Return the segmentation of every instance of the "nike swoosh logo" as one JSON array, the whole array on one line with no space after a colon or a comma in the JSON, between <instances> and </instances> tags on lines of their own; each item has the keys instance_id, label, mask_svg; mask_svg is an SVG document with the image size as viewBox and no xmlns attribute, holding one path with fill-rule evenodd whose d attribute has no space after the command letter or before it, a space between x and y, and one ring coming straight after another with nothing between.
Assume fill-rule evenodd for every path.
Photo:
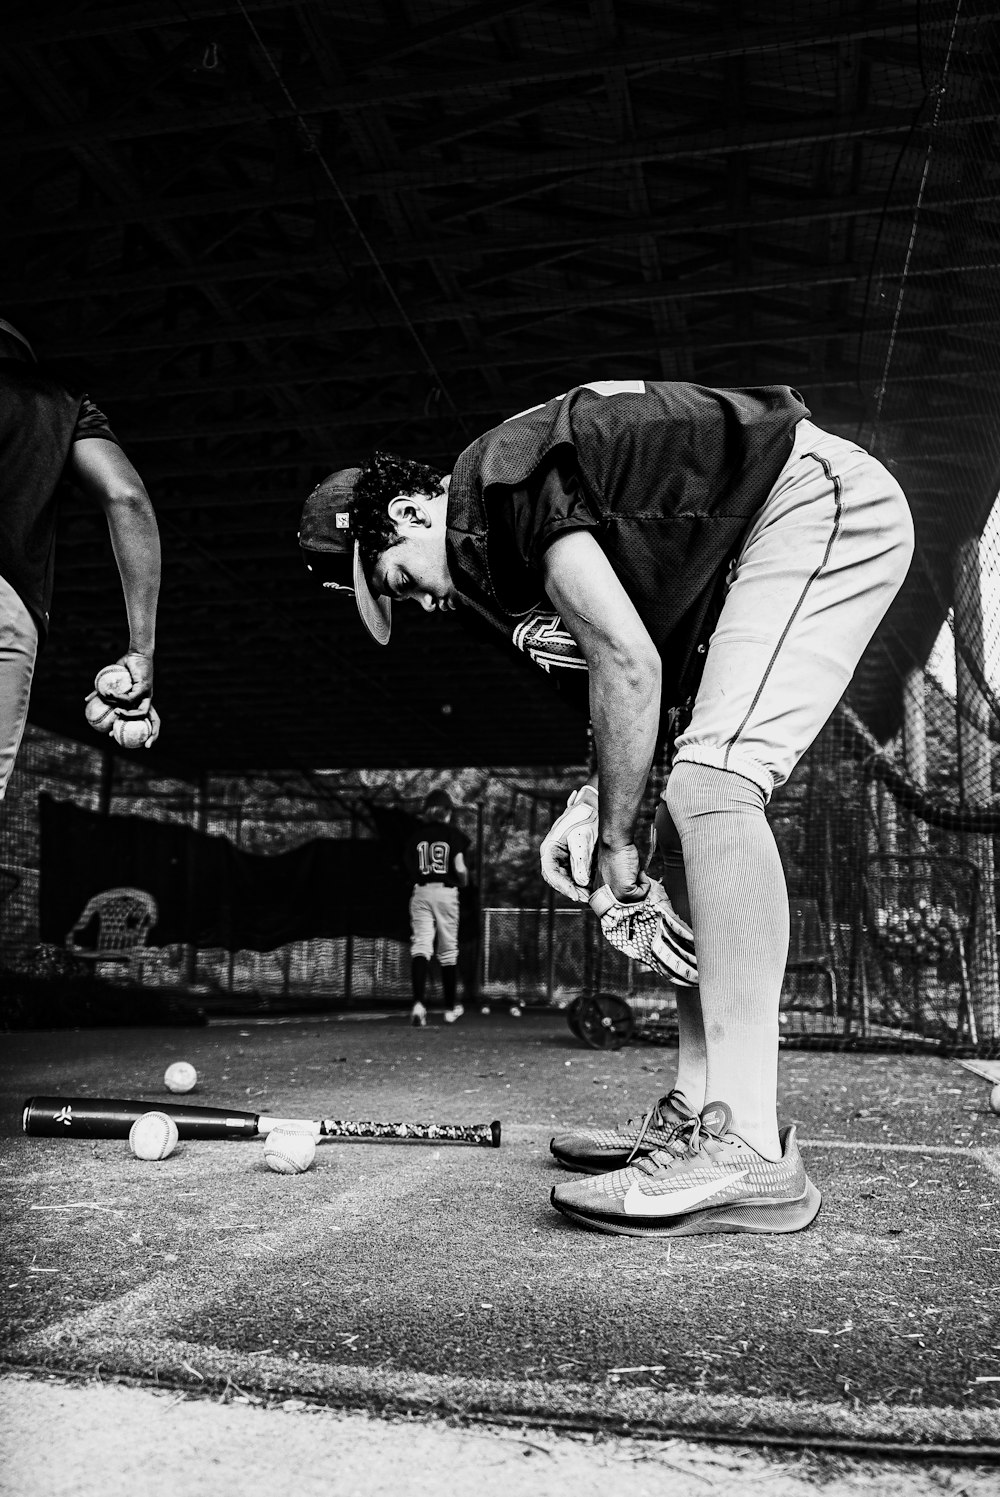
<instances>
[{"instance_id":1,"label":"nike swoosh logo","mask_svg":"<svg viewBox=\"0 0 1000 1497\"><path fill-rule=\"evenodd\" d=\"M631 1185L624 1199L623 1208L625 1215L653 1217L684 1214L709 1200L732 1184L744 1179L749 1173L748 1168L726 1174L725 1178L707 1181L669 1194L650 1196L643 1193L637 1184Z\"/></svg>"}]
</instances>

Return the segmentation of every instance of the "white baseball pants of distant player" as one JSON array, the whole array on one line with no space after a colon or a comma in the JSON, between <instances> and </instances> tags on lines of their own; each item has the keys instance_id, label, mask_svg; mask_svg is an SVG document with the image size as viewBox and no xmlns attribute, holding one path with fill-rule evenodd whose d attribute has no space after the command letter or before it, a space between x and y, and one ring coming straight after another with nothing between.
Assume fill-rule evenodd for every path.
<instances>
[{"instance_id":1,"label":"white baseball pants of distant player","mask_svg":"<svg viewBox=\"0 0 1000 1497\"><path fill-rule=\"evenodd\" d=\"M411 941L411 956L430 958L436 953L441 967L456 966L458 957L459 893L457 887L430 883L414 886L410 901Z\"/></svg>"}]
</instances>

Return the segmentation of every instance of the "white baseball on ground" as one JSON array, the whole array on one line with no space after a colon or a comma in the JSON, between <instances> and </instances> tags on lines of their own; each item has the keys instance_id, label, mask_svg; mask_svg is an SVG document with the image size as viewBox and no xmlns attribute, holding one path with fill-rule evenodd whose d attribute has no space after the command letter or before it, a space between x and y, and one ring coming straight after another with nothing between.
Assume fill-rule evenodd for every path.
<instances>
[{"instance_id":1,"label":"white baseball on ground","mask_svg":"<svg viewBox=\"0 0 1000 1497\"><path fill-rule=\"evenodd\" d=\"M995 1114L1000 1115L1000 1082L991 1089L989 1100L989 1106L991 1111Z\"/></svg>"},{"instance_id":2,"label":"white baseball on ground","mask_svg":"<svg viewBox=\"0 0 1000 1497\"><path fill-rule=\"evenodd\" d=\"M197 1083L197 1071L189 1062L175 1062L168 1066L164 1074L164 1082L168 1090L174 1093L186 1093L191 1091Z\"/></svg>"},{"instance_id":3,"label":"white baseball on ground","mask_svg":"<svg viewBox=\"0 0 1000 1497\"><path fill-rule=\"evenodd\" d=\"M129 1146L134 1156L140 1159L153 1161L165 1159L172 1153L178 1142L178 1129L173 1119L163 1112L151 1111L138 1118L133 1124L129 1133Z\"/></svg>"},{"instance_id":4,"label":"white baseball on ground","mask_svg":"<svg viewBox=\"0 0 1000 1497\"><path fill-rule=\"evenodd\" d=\"M316 1143L313 1135L301 1130L279 1127L271 1130L265 1139L264 1150L265 1161L272 1171L283 1174L298 1174L309 1170L315 1157Z\"/></svg>"},{"instance_id":5,"label":"white baseball on ground","mask_svg":"<svg viewBox=\"0 0 1000 1497\"><path fill-rule=\"evenodd\" d=\"M95 678L95 688L102 697L117 700L126 697L135 684L127 666L120 664L112 664L101 669Z\"/></svg>"}]
</instances>

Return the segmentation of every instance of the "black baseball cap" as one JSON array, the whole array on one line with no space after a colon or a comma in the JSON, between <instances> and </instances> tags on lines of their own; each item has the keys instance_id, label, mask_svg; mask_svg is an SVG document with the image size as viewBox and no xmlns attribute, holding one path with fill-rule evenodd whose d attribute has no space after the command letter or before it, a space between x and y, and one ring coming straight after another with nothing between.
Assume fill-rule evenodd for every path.
<instances>
[{"instance_id":1,"label":"black baseball cap","mask_svg":"<svg viewBox=\"0 0 1000 1497\"><path fill-rule=\"evenodd\" d=\"M355 485L362 472L361 468L353 467L334 472L316 486L304 504L298 537L307 567L323 587L332 591L353 594L361 620L371 637L380 645L388 645L391 632L391 599L373 593L366 576L354 530L354 519L351 508Z\"/></svg>"}]
</instances>

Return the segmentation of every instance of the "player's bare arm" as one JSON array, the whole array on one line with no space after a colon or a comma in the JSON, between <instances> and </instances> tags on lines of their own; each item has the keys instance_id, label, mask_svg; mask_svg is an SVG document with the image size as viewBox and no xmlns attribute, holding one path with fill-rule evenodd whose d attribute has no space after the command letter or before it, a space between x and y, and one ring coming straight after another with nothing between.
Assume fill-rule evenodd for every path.
<instances>
[{"instance_id":1,"label":"player's bare arm","mask_svg":"<svg viewBox=\"0 0 1000 1497\"><path fill-rule=\"evenodd\" d=\"M638 897L644 882L634 841L636 820L655 750L660 713L661 663L652 640L605 554L592 535L582 529L561 535L547 550L544 564L546 592L587 660L590 683L590 706L600 786L600 816L597 861L597 883L607 883L619 899Z\"/></svg>"},{"instance_id":2,"label":"player's bare arm","mask_svg":"<svg viewBox=\"0 0 1000 1497\"><path fill-rule=\"evenodd\" d=\"M124 659L135 683L127 698L138 703L152 692L156 612L160 580L160 543L155 515L140 475L116 443L97 437L75 442L69 458L69 473L82 492L104 510L122 585L130 632L129 649Z\"/></svg>"}]
</instances>

